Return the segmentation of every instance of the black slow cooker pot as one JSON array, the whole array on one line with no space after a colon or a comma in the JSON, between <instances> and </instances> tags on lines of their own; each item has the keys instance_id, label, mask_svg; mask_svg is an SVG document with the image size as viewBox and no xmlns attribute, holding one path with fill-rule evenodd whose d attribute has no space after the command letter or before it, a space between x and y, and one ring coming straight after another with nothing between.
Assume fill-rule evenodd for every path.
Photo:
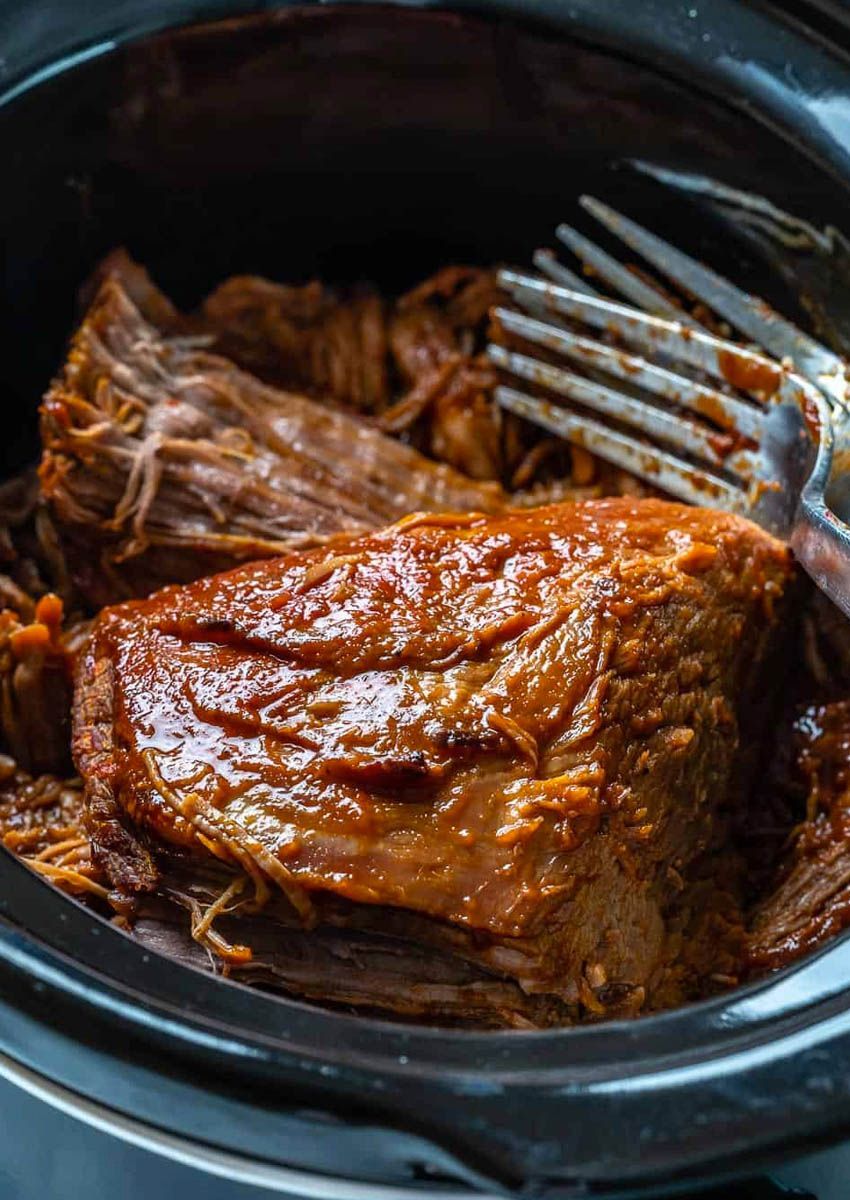
<instances>
[{"instance_id":1,"label":"black slow cooker pot","mask_svg":"<svg viewBox=\"0 0 850 1200\"><path fill-rule=\"evenodd\" d=\"M513 3L279 6L257 14L257 3L130 0L0 2L0 196L4 249L2 384L7 424L0 455L10 471L34 454L36 400L58 362L73 316L75 290L101 253L125 243L176 299L189 304L227 272L256 270L278 278L371 276L399 286L444 260L527 260L584 189L595 191L722 257L717 228L704 210L676 206L620 164L633 159L761 193L818 224L845 224L850 163L850 29L842 4L781 7L733 0L517 0ZM794 969L727 996L657 1017L556 1032L487 1034L403 1026L259 994L154 956L0 852L0 1190L5 1198L140 1197L157 1188L214 1198L262 1194L388 1200L420 1195L654 1196L721 1183L723 1196L774 1194L766 1179L813 1180L821 1200L850 1193L850 1156L840 1145L850 1132L850 942L842 938ZM760 270L762 291L784 286L737 243L731 265L738 278ZM809 1169L788 1162L829 1144L840 1148Z\"/></svg>"}]
</instances>

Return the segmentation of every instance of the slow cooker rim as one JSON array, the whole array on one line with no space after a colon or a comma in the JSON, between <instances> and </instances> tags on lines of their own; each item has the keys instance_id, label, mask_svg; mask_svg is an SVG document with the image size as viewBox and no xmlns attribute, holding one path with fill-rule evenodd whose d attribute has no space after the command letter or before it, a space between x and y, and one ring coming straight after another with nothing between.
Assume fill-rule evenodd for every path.
<instances>
[{"instance_id":1,"label":"slow cooker rim","mask_svg":"<svg viewBox=\"0 0 850 1200\"><path fill-rule=\"evenodd\" d=\"M422 1195L422 1188L415 1185L378 1183L351 1178L335 1173L322 1175L292 1168L282 1164L262 1162L179 1136L172 1131L145 1124L128 1115L95 1103L8 1059L0 1053L0 1079L5 1079L37 1099L76 1119L126 1142L207 1174L214 1175L240 1185L255 1186L291 1197L297 1195L305 1200L414 1200ZM440 1188L440 1200L465 1200L471 1195L468 1188L450 1191ZM482 1180L488 1191L493 1190L490 1181Z\"/></svg>"},{"instance_id":2,"label":"slow cooker rim","mask_svg":"<svg viewBox=\"0 0 850 1200\"><path fill-rule=\"evenodd\" d=\"M369 0L337 0L329 6L321 0L279 0L275 3L263 4L261 0L215 0L200 6L197 15L200 20L213 25L221 18L245 11L244 20L267 20L273 12L287 16L291 11L320 8L326 12L334 8L369 9L419 8L431 11L459 11L476 15L494 16L494 7L475 0L458 0L445 6L436 0L419 0L411 6L408 0L385 0L377 5ZM14 63L6 63L7 90L0 92L0 106L16 99L32 86L37 86L67 70L71 70L101 53L107 53L131 42L152 36L167 29L176 29L196 23L197 17L184 15L184 21L148 20L112 32L110 37L72 51L59 58L15 70ZM556 26L561 33L587 41L590 36L587 28L579 35L574 27L582 16L590 17L588 25L606 47L609 39L621 40L623 31L617 24L633 12L633 7L616 0L601 8L591 0L579 0L571 5L566 21L558 5L550 0L503 0L498 6L497 16L512 15ZM743 40L750 17L762 18L761 6L731 4L723 17L736 13L744 22L726 29L730 42ZM777 980L796 976L802 968L793 966L773 977L734 991L733 996L742 997L775 992ZM570 1030L571 1037L591 1035L598 1029L633 1028L630 1022L608 1022L603 1026L585 1026ZM723 997L688 1006L684 1011L713 1013L716 1009L725 1010ZM780 12L786 34L802 47L806 46L797 27L799 18L788 24L787 14ZM675 1022L676 1012L641 1017L640 1025ZM545 1038L552 1035L549 1031L510 1031L509 1038ZM5 849L0 857L0 869L22 870ZM482 1037L487 1039L505 1037L503 1032L472 1033L464 1031L455 1035L463 1038ZM397 1031L399 1027L393 1023L370 1018L354 1017L358 1022L369 1021L390 1031ZM828 956L842 943L840 939L806 962L817 961ZM679 15L686 10L689 22L698 10L689 5L675 4ZM725 1025L736 1024L737 1018L728 1014L722 1019ZM54 892L37 879L36 884L53 897ZM630 57L642 58L630 41ZM429 1030L442 1038L453 1031ZM769 1014L774 1017L785 1003L780 999L778 1007ZM758 38L758 24L748 33ZM28 82L25 87L20 77L25 72ZM850 68L850 52L846 57L845 68ZM848 178L844 182L850 182L850 158L848 158ZM735 98L724 96L725 101L735 103ZM726 7L728 0L719 0L721 7ZM617 44L616 51L622 55L622 45ZM836 60L839 56L838 48L834 48ZM0 901L0 914L4 906Z\"/></svg>"},{"instance_id":3,"label":"slow cooker rim","mask_svg":"<svg viewBox=\"0 0 850 1200\"><path fill-rule=\"evenodd\" d=\"M624 1047L633 1047L638 1040L645 1043L653 1029L666 1038L691 1023L701 1024L702 1037L728 1035L746 1040L751 1048L759 1043L758 1029L776 1031L783 1021L794 1032L820 1024L835 1022L829 1034L844 1042L850 1029L850 1017L843 1012L844 1000L835 982L845 959L850 962L847 939L840 939L796 968L790 968L774 978L734 992L734 1002L728 1003L726 997L706 1001L675 1012L648 1017L635 1024L613 1022L604 1027L589 1027L564 1031L546 1031L523 1033L472 1033L465 1031L413 1030L370 1018L331 1013L293 1001L265 1001L305 1013L314 1025L328 1022L328 1029L341 1021L356 1025L360 1031L370 1030L383 1039L411 1049L420 1044L432 1048L438 1042L447 1045L462 1044L468 1049L483 1047L501 1047L511 1045L519 1049L535 1045L549 1049L555 1042L568 1042L574 1046L621 1038ZM17 954L19 966L24 951L30 955L30 963L48 962L54 973L54 983L58 983L65 963L61 953L27 929L28 922L19 905L3 900L0 904L0 913L4 913L11 923L0 924L0 974L4 988L15 972L13 961ZM625 16L627 6L609 5L603 14L596 12L592 0L571 5L570 21L556 18L552 3L508 3L500 6L500 13L539 17L548 20L573 37L607 46L614 39L613 18ZM56 896L5 853L0 859L0 895L8 895L7 887L14 885L17 899L27 893L24 880L51 898L83 915L83 920L97 923L101 927L90 941L108 930L108 926L73 902ZM850 156L828 138L816 137L804 150L824 164L845 183L850 175ZM816 1013L810 1013L811 1020L804 1021L800 1003L806 980L819 979L824 989ZM779 127L790 114L789 101L791 89L783 86L783 104L773 99L770 108ZM850 1108L836 1105L833 1098L830 1102L832 1121L850 1124ZM522 1081L507 1080L508 1086L541 1086L539 1073L523 1071ZM85 60L85 49L56 62L56 71L70 68ZM106 48L156 32L158 28L173 27L173 23L157 28L138 28ZM410 1054L403 1055L409 1062L399 1062L397 1052L395 1074L409 1079ZM171 962L171 968L193 974L218 988L220 982ZM479 1083L483 1068L480 1064L463 1066L458 1073L462 1077L472 1070ZM825 1128L826 1109L822 1108L810 1119L821 1129ZM799 143L807 136L797 125L797 137L791 138L789 129L783 130L784 136ZM578 12L587 18L587 24L580 33L569 22L578 23ZM481 5L461 3L460 7L471 12L480 10ZM632 44L629 56L645 62ZM104 941L123 936L110 929ZM770 1131L773 1144L786 1135ZM43 73L43 67L36 82L50 77L53 72ZM240 993L244 991L254 1003L257 995L239 987ZM239 4L213 6L233 11ZM544 1074L550 1075L560 1068L548 1066ZM339 1063L339 1055L334 1048L329 1055ZM726 26L730 37L735 37L735 27ZM795 1133L801 1128L798 1115L793 1129ZM433 1070L446 1073L446 1065L442 1064ZM755 10L732 5L751 15ZM192 1023L184 1017L183 1025L187 1030ZM779 1043L774 1041L771 1048L778 1052ZM141 947L133 946L135 952L142 954ZM797 1004L791 1003L797 991ZM207 4L204 14L209 14L210 8ZM65 927L73 923L69 918Z\"/></svg>"},{"instance_id":4,"label":"slow cooker rim","mask_svg":"<svg viewBox=\"0 0 850 1200\"><path fill-rule=\"evenodd\" d=\"M229 1026L144 999L130 1010L108 1012L116 990L113 982L0 919L0 995L28 1013L28 1032L12 1047L13 1023L0 1024L5 1048L13 1059L79 1093L79 1080L63 1078L52 1054L55 1040L31 1037L31 1026L44 1031L46 1019L79 1053L79 1024L66 1033L69 1002L78 1004L87 1035L112 1068L97 1086L87 1057L85 1094L114 1111L201 1142L211 1140L204 1125L205 1105L214 1095L231 1097L234 1058L241 1078L261 1090L262 1103L326 1109L373 1131L379 1141L403 1130L430 1146L452 1179L510 1188L532 1177L538 1184L591 1179L598 1183L637 1184L637 1165L620 1133L630 1112L640 1114L651 1100L669 1115L672 1104L684 1104L686 1115L714 1108L722 1097L753 1090L736 1109L739 1120L751 1107L760 1134L718 1142L712 1128L687 1127L689 1136L656 1146L647 1143L640 1166L640 1185L692 1178L707 1170L760 1169L777 1152L828 1141L850 1129L850 1090L825 1089L816 1105L796 1103L813 1071L824 1072L823 1055L829 1053L831 1079L850 1075L850 1018L839 995L839 1012L798 1026L793 1044L743 1035L738 1071L704 1073L719 1063L710 1059L630 1077L619 1071L599 1087L562 1078L542 1080L538 1072L494 1083L475 1061L464 1072L441 1069L425 1078L410 1029L397 1030L408 1053L400 1058L397 1043L384 1066L395 1056L394 1072L341 1055L326 1013L298 1004L306 1025L325 1053L324 1063L300 1044L290 1053L259 1058L259 1044ZM575 1143L566 1162L535 1163L537 1143L558 1130L562 1139L591 1103L616 1095L618 1123L606 1140L606 1154L583 1160ZM162 1122L162 1070L187 1083L191 1102ZM127 1018L141 1018L148 1091L140 1092L131 1040L140 1027ZM767 1085L784 1097L780 1118L761 1122L759 1099ZM622 1036L623 1050L638 1046L645 1020L605 1030ZM503 1143L505 1115L534 1110L535 1118ZM362 1035L367 1026L380 1038L387 1024L350 1017L348 1030ZM501 1041L502 1052L511 1034L454 1034L471 1051L470 1040ZM561 1033L533 1035L547 1052L572 1040ZM214 987L218 981L173 962L177 971ZM820 1046L808 1044L808 1033L819 1025L830 1039ZM277 1008L279 1001L248 993L245 1003L256 1011L259 998ZM85 923L92 915L72 900L65 902ZM475 1113L475 1122L454 1117L459 1104ZM129 1080L125 1093L116 1084L115 1063ZM669 1015L694 1020L701 1005ZM753 1088L752 1062L768 1070ZM241 1152L218 1133L212 1144ZM112 1026L109 1041L104 1038L104 1013ZM216 1078L196 1072L203 1067L214 1069ZM248 992L240 986L229 986L224 992ZM290 1156L281 1162L304 1167ZM270 1148L262 1156L275 1161Z\"/></svg>"},{"instance_id":5,"label":"slow cooker rim","mask_svg":"<svg viewBox=\"0 0 850 1200\"><path fill-rule=\"evenodd\" d=\"M0 19L6 7L10 18L0 28L0 44L10 43L0 71L0 109L61 74L132 43L170 31L237 18L250 21L284 20L300 11L408 9L490 20L510 19L594 45L705 89L707 93L773 128L846 184L850 178L850 145L802 109L801 101L829 98L831 86L838 82L834 67L850 68L850 45L840 48L817 31L817 16L823 12L823 0L806 0L787 11L782 0L713 0L707 14L696 0L672 0L663 22L656 19L654 7L629 4L629 0L574 0L566 7L558 0L192 0L162 0L153 16L147 6L139 4L138 19L130 21L131 5L122 6L119 23L113 19L109 0L97 0L90 6L88 34L81 40L78 22L71 20L66 28L50 32L62 39L61 48L44 53L45 38L21 21L16 29L14 0L0 0ZM783 69L787 61L796 63L792 80ZM758 57L768 44L774 59ZM812 28L806 25L806 11L813 20ZM757 96L760 110L752 104Z\"/></svg>"},{"instance_id":6,"label":"slow cooker rim","mask_svg":"<svg viewBox=\"0 0 850 1200\"><path fill-rule=\"evenodd\" d=\"M59 989L74 994L73 972L76 968L96 980L101 991L113 993L116 1005L131 1008L143 996L147 1006L160 1005L164 1020L183 1020L186 1025L232 1030L233 1006L242 1004L247 1012L238 1012L239 1028L273 1056L288 1047L273 1034L281 1006L305 1016L310 1022L328 1020L315 1057L339 1056L333 1029L375 1034L374 1042L363 1039L351 1064L368 1069L394 1069L406 1076L412 1053L419 1053L423 1071L465 1079L471 1067L465 1051L484 1053L499 1047L499 1059L473 1065L477 1077L485 1073L509 1088L521 1071L523 1084L547 1082L550 1077L598 1082L616 1065L628 1061L634 1079L644 1058L653 1064L650 1072L700 1065L709 1040L712 1060L721 1049L733 1055L742 1043L752 1048L766 1037L790 1036L847 1011L847 1026L850 1030L850 929L797 964L713 997L643 1017L540 1030L472 1030L401 1022L323 1007L299 999L269 994L176 961L145 947L73 898L53 891L4 850L0 862L0 963L13 970L28 957L34 977L45 972ZM143 991L131 973L155 958L159 973ZM569 1040L569 1063L553 1059L552 1046ZM221 1009L214 1001L223 986L235 1000ZM512 1061L520 1053L534 1052L534 1065ZM197 993L213 998L214 1003L195 1008ZM657 1047L638 1058L635 1043L639 1039L642 1046ZM192 996L192 1007L186 1011L174 1005ZM171 977L167 989L157 986L166 974ZM58 903L60 927L53 921ZM308 1046L298 1044L298 1053L308 1052ZM452 1050L450 1058L433 1052ZM406 1051L400 1064L397 1050ZM138 1011L144 1026L144 1008Z\"/></svg>"},{"instance_id":7,"label":"slow cooker rim","mask_svg":"<svg viewBox=\"0 0 850 1200\"><path fill-rule=\"evenodd\" d=\"M843 938L782 978L732 995L652 1018L569 1030L522 1034L424 1030L335 1013L255 993L163 958L156 968L169 998L133 995L133 986L116 973L115 948L119 943L135 971L139 947L71 899L60 898L69 955L13 925L15 905L4 901L0 923L0 995L38 1019L80 1029L126 1069L132 1061L132 1038L157 1064L182 1073L205 1066L216 1072L215 1085L228 1094L228 1075L262 1087L265 1099L281 1096L342 1111L383 1128L408 1130L490 1181L541 1173L531 1165L539 1136L616 1094L619 1122L657 1105L664 1111L687 1089L689 1111L704 1103L723 1122L758 1112L771 1088L784 1098L782 1109L750 1131L737 1153L748 1164L765 1157L773 1148L850 1128L850 1087L807 1097L806 1082L830 1057L830 1080L850 1077L850 1017L841 980L849 977L850 938ZM720 1150L707 1129L685 1129L675 1145L646 1143L644 1162L658 1153L666 1170L693 1171L736 1153L729 1139ZM647 1062L644 1034L651 1031L674 1045L676 1031L694 1031L703 1054L684 1064L676 1051ZM576 1050L593 1039L619 1050L606 1061L607 1079L570 1070ZM7 865L24 875L16 901L29 889L33 903L55 917L54 896L19 863L0 861L0 889ZM11 1056L50 1076L49 1042L24 1037ZM784 1014L759 1017L757 1001L785 983L798 1003ZM602 1165L611 1176L634 1175L634 1160L614 1138ZM247 1017L255 1024L261 1014L288 1022L289 1037L246 1033ZM517 1115L535 1112L529 1131L516 1128L510 1149L497 1140L505 1109L514 1128ZM89 961L108 954L109 979ZM824 997L818 1006L808 1007L819 976ZM450 1115L461 1102L468 1120L459 1126ZM736 1002L756 1003L756 1014L736 1011ZM167 976L179 976L187 991L174 990ZM504 1059L520 1060L520 1068L504 1072ZM558 1177L564 1169L550 1164L545 1175ZM527 1062L529 1048L547 1069ZM732 1097L725 1116L717 1107ZM434 1051L451 1051L449 1063ZM79 1021L68 1025L74 1005ZM590 1175L596 1161L584 1165Z\"/></svg>"}]
</instances>

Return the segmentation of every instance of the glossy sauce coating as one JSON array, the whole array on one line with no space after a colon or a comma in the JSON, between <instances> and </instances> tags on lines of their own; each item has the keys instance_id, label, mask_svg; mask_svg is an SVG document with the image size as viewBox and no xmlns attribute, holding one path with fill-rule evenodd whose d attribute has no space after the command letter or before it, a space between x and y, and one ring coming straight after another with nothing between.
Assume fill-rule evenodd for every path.
<instances>
[{"instance_id":1,"label":"glossy sauce coating","mask_svg":"<svg viewBox=\"0 0 850 1200\"><path fill-rule=\"evenodd\" d=\"M651 944L656 935L659 879L674 860L679 870L711 840L713 811L722 801L737 746L737 704L752 682L791 568L785 548L742 518L656 501L618 499L496 515L414 516L385 531L250 566L103 611L78 681L74 756L90 790L106 787L122 809L159 836L238 861L279 883L308 916L310 893L318 888L357 902L402 907L493 934L524 937L542 930L547 913L584 912L583 955L605 935L606 918L639 925Z\"/></svg>"}]
</instances>

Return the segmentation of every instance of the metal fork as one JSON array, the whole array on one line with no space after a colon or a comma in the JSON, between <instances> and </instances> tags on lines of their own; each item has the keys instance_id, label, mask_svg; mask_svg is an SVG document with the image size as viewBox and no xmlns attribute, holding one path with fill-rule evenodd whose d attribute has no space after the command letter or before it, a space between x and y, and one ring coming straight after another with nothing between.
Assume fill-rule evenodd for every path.
<instances>
[{"instance_id":1,"label":"metal fork","mask_svg":"<svg viewBox=\"0 0 850 1200\"><path fill-rule=\"evenodd\" d=\"M683 501L743 514L789 543L804 569L845 614L850 615L850 528L826 500L835 455L850 450L850 407L844 361L757 299L597 200L583 196L582 206L679 288L700 300L760 347L754 350L710 333L693 314L568 225L559 226L557 235L601 281L632 303L628 305L607 298L545 250L535 254L535 265L548 279L515 270L501 270L498 281L518 307L492 310L501 339L488 346L489 359L504 372L534 385L536 394L502 384L495 393L498 404L615 464ZM518 340L546 350L547 362L515 348ZM560 364L562 358L581 367L582 375ZM582 406L567 409L555 396ZM582 326L602 334L591 338Z\"/></svg>"}]
</instances>

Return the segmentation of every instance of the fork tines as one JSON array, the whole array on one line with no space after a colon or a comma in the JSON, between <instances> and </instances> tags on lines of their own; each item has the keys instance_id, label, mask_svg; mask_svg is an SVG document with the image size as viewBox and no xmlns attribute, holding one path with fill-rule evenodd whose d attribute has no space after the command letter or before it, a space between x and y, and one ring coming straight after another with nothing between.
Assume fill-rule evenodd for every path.
<instances>
[{"instance_id":1,"label":"fork tines","mask_svg":"<svg viewBox=\"0 0 850 1200\"><path fill-rule=\"evenodd\" d=\"M751 506L750 490L764 475L759 446L765 419L764 403L787 392L786 371L768 358L680 322L673 321L512 270L501 271L500 284L521 307L532 310L533 316L501 306L493 312L497 325L511 345L492 344L487 352L495 365L546 393L543 397L506 385L496 390L499 404L686 501L743 512ZM518 340L542 348L550 358L567 359L588 373L584 375L512 348ZM757 402L729 394L679 372L682 365L752 395ZM618 345L585 336L562 325L563 318L598 331ZM604 422L547 398L553 393L607 418ZM644 353L620 349L622 342ZM673 366L652 361L660 355Z\"/></svg>"}]
</instances>

